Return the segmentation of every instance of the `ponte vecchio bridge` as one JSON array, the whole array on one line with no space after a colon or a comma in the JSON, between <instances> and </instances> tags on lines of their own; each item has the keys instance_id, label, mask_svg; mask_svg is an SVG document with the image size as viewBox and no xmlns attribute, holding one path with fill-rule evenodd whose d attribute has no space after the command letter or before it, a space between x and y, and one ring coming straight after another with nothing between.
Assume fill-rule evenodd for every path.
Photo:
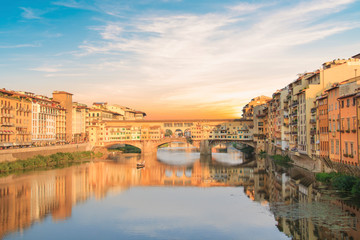
<instances>
[{"instance_id":1,"label":"ponte vecchio bridge","mask_svg":"<svg viewBox=\"0 0 360 240\"><path fill-rule=\"evenodd\" d=\"M239 119L204 119L200 120L151 120L125 121L115 120L97 121L91 122L88 127L89 141L94 147L101 148L108 148L115 145L122 144L131 145L140 148L143 154L153 154L157 152L158 147L164 144L174 142L183 142L200 148L201 155L211 155L211 148L221 143L234 142L240 142L254 147L252 136L253 123L251 120Z\"/></svg>"}]
</instances>

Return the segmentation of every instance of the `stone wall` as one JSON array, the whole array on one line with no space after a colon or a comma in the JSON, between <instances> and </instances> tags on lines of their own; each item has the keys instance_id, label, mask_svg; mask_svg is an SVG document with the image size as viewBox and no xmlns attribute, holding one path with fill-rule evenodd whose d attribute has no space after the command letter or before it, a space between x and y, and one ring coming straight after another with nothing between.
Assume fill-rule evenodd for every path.
<instances>
[{"instance_id":1,"label":"stone wall","mask_svg":"<svg viewBox=\"0 0 360 240\"><path fill-rule=\"evenodd\" d=\"M360 177L360 167L356 166L353 166L341 163L333 162L329 159L319 158L312 158L305 155L300 155L298 156L287 151L283 151L280 149L275 148L272 144L265 143L264 149L269 155L273 155L278 154L283 156L287 155L294 161L293 163L294 165L308 170L314 172L331 172L333 171L349 175Z\"/></svg>"},{"instance_id":2,"label":"stone wall","mask_svg":"<svg viewBox=\"0 0 360 240\"><path fill-rule=\"evenodd\" d=\"M348 165L343 163L333 162L328 159L322 159L329 167L330 168L335 171L341 173L343 173L347 175L351 175L353 176L360 177L360 167L356 166Z\"/></svg>"},{"instance_id":3,"label":"stone wall","mask_svg":"<svg viewBox=\"0 0 360 240\"><path fill-rule=\"evenodd\" d=\"M50 155L59 152L70 152L85 151L89 151L93 150L91 145L87 143L82 143L84 144L73 144L54 146L40 147L26 148L14 149L0 150L0 162L9 161L14 161L22 159L26 159L37 155Z\"/></svg>"}]
</instances>

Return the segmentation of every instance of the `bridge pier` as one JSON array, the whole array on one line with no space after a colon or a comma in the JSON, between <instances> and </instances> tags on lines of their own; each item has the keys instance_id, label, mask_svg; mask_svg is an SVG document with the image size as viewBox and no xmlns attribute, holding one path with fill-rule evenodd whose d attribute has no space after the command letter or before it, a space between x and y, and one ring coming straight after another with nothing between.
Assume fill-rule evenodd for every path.
<instances>
[{"instance_id":1,"label":"bridge pier","mask_svg":"<svg viewBox=\"0 0 360 240\"><path fill-rule=\"evenodd\" d=\"M153 155L157 154L157 147L153 142L149 141L142 141L142 147L141 151L142 155Z\"/></svg>"},{"instance_id":2,"label":"bridge pier","mask_svg":"<svg viewBox=\"0 0 360 240\"><path fill-rule=\"evenodd\" d=\"M212 148L210 144L209 140L201 140L200 143L200 156L211 156L212 154Z\"/></svg>"}]
</instances>

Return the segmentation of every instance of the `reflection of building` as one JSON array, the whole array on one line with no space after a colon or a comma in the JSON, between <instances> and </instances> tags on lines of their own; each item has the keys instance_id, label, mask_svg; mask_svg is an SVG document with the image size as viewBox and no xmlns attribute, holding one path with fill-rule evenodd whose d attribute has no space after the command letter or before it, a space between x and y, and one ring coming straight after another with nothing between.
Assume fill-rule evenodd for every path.
<instances>
[{"instance_id":1,"label":"reflection of building","mask_svg":"<svg viewBox=\"0 0 360 240\"><path fill-rule=\"evenodd\" d=\"M0 178L0 238L13 231L20 231L31 226L34 221L40 221L51 213L54 222L71 217L73 206L86 200L93 195L100 200L110 192L121 192L133 186L180 186L185 187L244 186L238 191L242 191L252 200L271 205L270 209L278 223L278 228L293 239L331 239L338 238L359 239L360 212L358 208L342 201L333 200L330 206L341 210L347 216L344 220L348 227L344 231L336 232L319 225L309 217L301 217L301 213L309 211L307 207L319 200L320 194L314 187L314 176L301 168L294 168L287 170L274 165L265 159L260 159L235 166L224 166L211 159L202 159L189 166L174 166L164 164L152 158L146 158L146 169L136 169L137 155L124 155L125 159L119 158L119 163L123 160L124 164L113 162L101 162L89 163L64 169L42 172L32 175L25 175L14 178ZM295 206L297 211L291 211L291 207L282 212L275 205L280 203L284 206ZM188 151L192 151L190 147Z\"/></svg>"}]
</instances>

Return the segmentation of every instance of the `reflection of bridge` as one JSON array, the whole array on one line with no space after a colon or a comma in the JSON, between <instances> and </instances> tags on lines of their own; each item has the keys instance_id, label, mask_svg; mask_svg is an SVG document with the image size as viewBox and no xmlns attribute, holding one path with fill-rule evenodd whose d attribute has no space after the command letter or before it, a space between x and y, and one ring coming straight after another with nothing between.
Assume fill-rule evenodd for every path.
<instances>
[{"instance_id":1,"label":"reflection of bridge","mask_svg":"<svg viewBox=\"0 0 360 240\"><path fill-rule=\"evenodd\" d=\"M211 155L211 148L221 143L228 142L238 142L255 147L252 138L252 121L241 119L228 119L226 120L168 120L146 121L96 121L88 128L89 132L89 139L91 144L96 147L107 148L119 144L128 144L140 148L143 154L153 154L157 152L157 148L165 143L178 142L184 142L200 148L201 155Z\"/></svg>"}]
</instances>

